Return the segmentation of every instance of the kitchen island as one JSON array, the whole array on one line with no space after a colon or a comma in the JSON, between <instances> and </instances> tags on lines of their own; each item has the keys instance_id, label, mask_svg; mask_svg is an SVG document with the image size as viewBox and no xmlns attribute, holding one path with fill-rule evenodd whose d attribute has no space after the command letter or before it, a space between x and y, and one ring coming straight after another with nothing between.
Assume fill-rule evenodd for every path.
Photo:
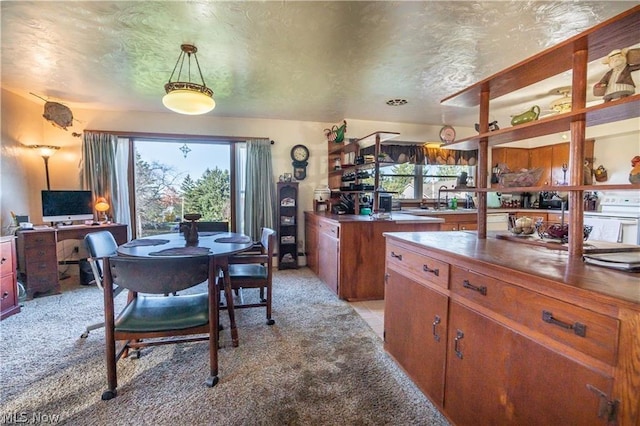
<instances>
[{"instance_id":1,"label":"kitchen island","mask_svg":"<svg viewBox=\"0 0 640 426\"><path fill-rule=\"evenodd\" d=\"M429 217L421 217L394 212L389 219L375 220L369 215L338 215L325 212L316 212L306 211L305 216L306 254L308 267L334 292L342 299L351 301L384 299L384 277L385 263L384 252L385 240L383 236L384 232L438 231L444 219Z\"/></svg>"},{"instance_id":2,"label":"kitchen island","mask_svg":"<svg viewBox=\"0 0 640 426\"><path fill-rule=\"evenodd\" d=\"M640 274L615 270L587 264L563 251L498 239L491 234L481 240L472 232L393 232L386 234L385 348L429 398L456 424L602 424L639 425L640 419Z\"/></svg>"}]
</instances>

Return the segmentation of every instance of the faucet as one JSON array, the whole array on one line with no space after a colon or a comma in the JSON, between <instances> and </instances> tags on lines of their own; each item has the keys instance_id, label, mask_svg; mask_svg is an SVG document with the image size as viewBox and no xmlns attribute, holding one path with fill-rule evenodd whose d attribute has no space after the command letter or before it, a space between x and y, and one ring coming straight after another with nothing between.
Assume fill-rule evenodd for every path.
<instances>
[{"instance_id":1,"label":"faucet","mask_svg":"<svg viewBox=\"0 0 640 426\"><path fill-rule=\"evenodd\" d=\"M439 187L438 192L438 199L436 207L436 211L440 209L441 199L441 192L443 189L447 189L447 185L443 185ZM448 192L445 196L445 209L447 208L448 204Z\"/></svg>"}]
</instances>

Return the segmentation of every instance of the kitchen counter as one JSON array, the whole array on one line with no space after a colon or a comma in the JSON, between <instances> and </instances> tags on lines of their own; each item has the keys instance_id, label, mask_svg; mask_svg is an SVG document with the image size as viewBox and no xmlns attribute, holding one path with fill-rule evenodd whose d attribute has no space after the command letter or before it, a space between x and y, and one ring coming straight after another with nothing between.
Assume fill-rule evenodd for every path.
<instances>
[{"instance_id":1,"label":"kitchen counter","mask_svg":"<svg viewBox=\"0 0 640 426\"><path fill-rule=\"evenodd\" d=\"M307 265L326 285L342 299L351 301L364 300L378 300L384 298L384 271L385 259L383 254L385 242L383 232L404 232L439 231L444 220L440 218L415 216L393 211L390 219L376 220L367 215L338 215L325 212L314 212L306 211L305 216L305 229Z\"/></svg>"},{"instance_id":2,"label":"kitchen counter","mask_svg":"<svg viewBox=\"0 0 640 426\"><path fill-rule=\"evenodd\" d=\"M581 258L570 258L567 251L534 246L495 238L495 234L488 234L487 239L478 239L476 234L468 232L442 233L408 233L393 233L393 237L405 241L439 252L456 261L450 262L464 267L468 259L489 265L502 274L525 277L532 287L545 287L547 291L553 292L553 289L560 288L579 294L587 295L608 303L626 303L640 311L640 273L630 273L584 263Z\"/></svg>"},{"instance_id":3,"label":"kitchen counter","mask_svg":"<svg viewBox=\"0 0 640 426\"><path fill-rule=\"evenodd\" d=\"M640 425L640 409L640 273L626 272L588 264L562 250L523 244L517 241L499 239L489 232L485 240L469 232L386 232L385 348L426 395L456 424L598 424ZM602 419L603 406L613 407L610 411Z\"/></svg>"},{"instance_id":4,"label":"kitchen counter","mask_svg":"<svg viewBox=\"0 0 640 426\"><path fill-rule=\"evenodd\" d=\"M361 222L382 222L405 223L441 223L445 221L439 218L427 217L422 217L402 211L398 212L392 212L389 219L374 219L373 216L366 215L344 214L339 215L326 212L309 212L319 217L323 217L340 223Z\"/></svg>"}]
</instances>

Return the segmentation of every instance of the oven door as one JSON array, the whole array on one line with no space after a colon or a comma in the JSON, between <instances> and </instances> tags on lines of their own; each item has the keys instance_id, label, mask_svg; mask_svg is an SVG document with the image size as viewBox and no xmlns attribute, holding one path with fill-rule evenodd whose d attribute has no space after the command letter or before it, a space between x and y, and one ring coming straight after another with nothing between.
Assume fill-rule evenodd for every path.
<instances>
[{"instance_id":1,"label":"oven door","mask_svg":"<svg viewBox=\"0 0 640 426\"><path fill-rule=\"evenodd\" d=\"M597 215L590 215L585 213L584 218L584 224L593 226L592 234L589 239L596 240L601 240L626 244L636 245L640 245L640 228L638 225L640 220L637 218Z\"/></svg>"}]
</instances>

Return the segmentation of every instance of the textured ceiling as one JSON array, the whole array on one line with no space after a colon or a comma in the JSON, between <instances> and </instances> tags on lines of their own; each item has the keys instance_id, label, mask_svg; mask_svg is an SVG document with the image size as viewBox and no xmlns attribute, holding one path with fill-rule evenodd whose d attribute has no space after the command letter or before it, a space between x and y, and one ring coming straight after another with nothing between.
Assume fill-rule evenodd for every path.
<instances>
[{"instance_id":1,"label":"textured ceiling","mask_svg":"<svg viewBox=\"0 0 640 426\"><path fill-rule=\"evenodd\" d=\"M214 91L217 105L210 115L230 117L250 117L335 122L348 118L381 121L434 124L446 123L471 126L477 116L475 111L440 106L440 100L459 90L638 4L630 1L541 1L305 2L116 1L60 2L2 1L1 5L2 57L2 87L36 101L29 92L74 108L125 111L167 111L161 103L165 85L178 57L181 43L194 43L198 48L198 59L207 85ZM570 84L570 74L523 92L517 100L525 105L554 100L548 90ZM400 98L409 102L401 107L386 106L386 100ZM517 107L503 100L503 106L518 114Z\"/></svg>"}]
</instances>

